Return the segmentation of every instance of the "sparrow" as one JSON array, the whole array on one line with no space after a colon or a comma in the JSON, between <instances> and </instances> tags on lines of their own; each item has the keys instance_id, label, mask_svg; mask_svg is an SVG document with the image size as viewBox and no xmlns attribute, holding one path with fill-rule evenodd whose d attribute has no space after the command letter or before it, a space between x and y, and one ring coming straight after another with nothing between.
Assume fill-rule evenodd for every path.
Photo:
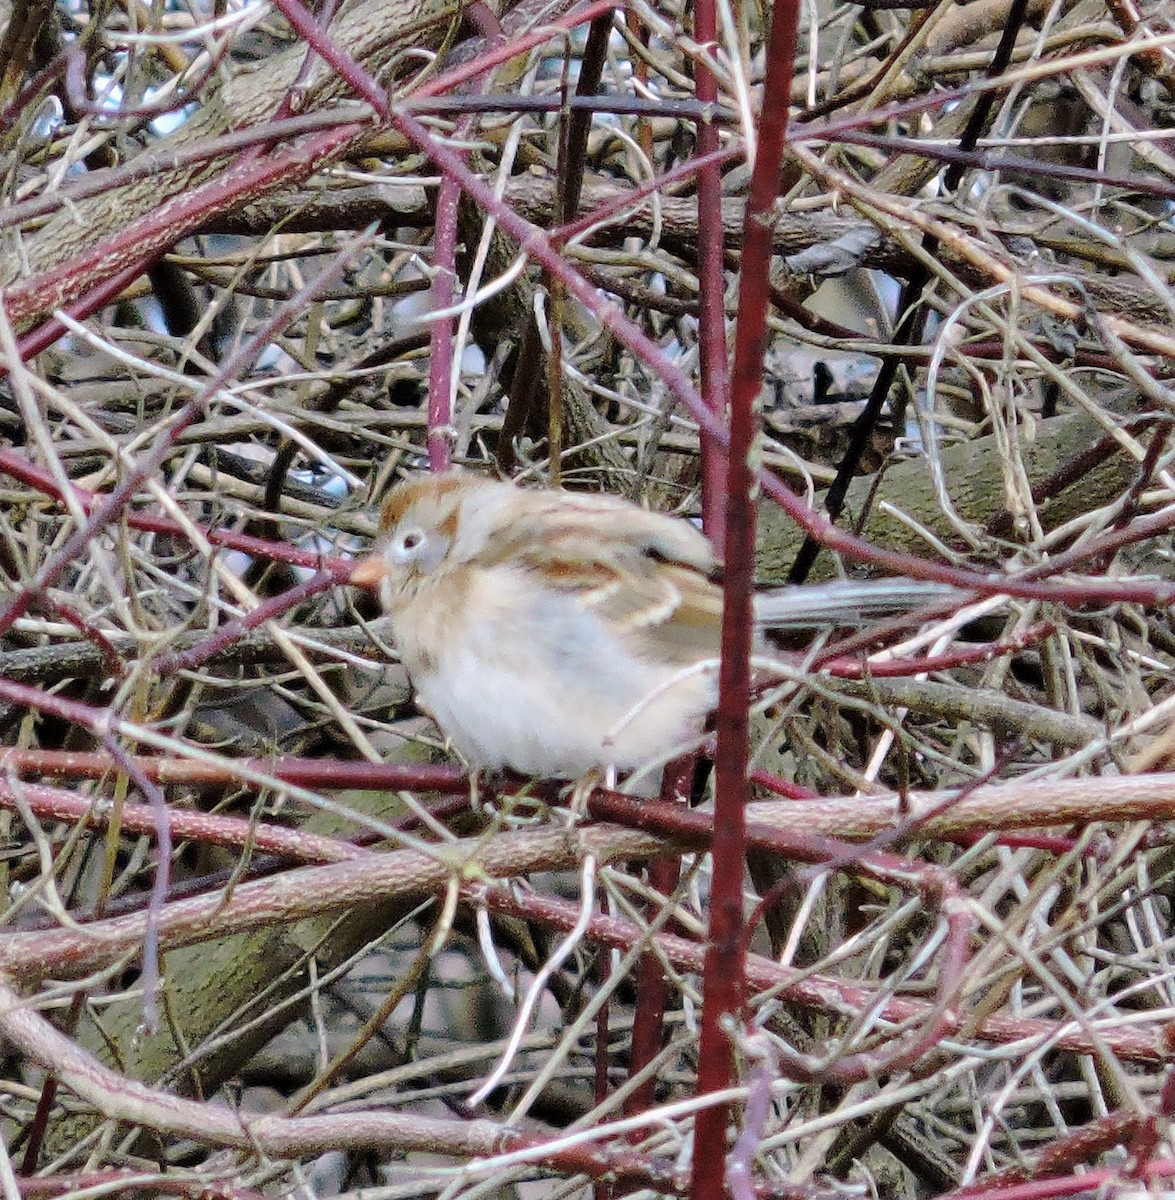
<instances>
[{"instance_id":1,"label":"sparrow","mask_svg":"<svg viewBox=\"0 0 1175 1200\"><path fill-rule=\"evenodd\" d=\"M652 512L617 496L520 487L478 475L456 471L408 478L390 492L383 507L375 552L357 561L349 582L377 590L420 705L471 767L547 778L580 779L598 771L626 772L672 759L698 737L716 701L723 601L716 556L709 540L688 520ZM946 586L897 579L769 589L756 596L756 623L777 628L859 621L867 613L939 602L953 594Z\"/></svg>"}]
</instances>

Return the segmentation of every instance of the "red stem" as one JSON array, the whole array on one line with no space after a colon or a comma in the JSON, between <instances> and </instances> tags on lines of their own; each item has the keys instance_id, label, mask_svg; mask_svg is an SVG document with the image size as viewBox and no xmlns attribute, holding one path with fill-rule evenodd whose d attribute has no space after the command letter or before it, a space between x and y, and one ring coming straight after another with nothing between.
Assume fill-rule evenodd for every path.
<instances>
[{"instance_id":1,"label":"red stem","mask_svg":"<svg viewBox=\"0 0 1175 1200\"><path fill-rule=\"evenodd\" d=\"M719 420L724 420L729 399L725 304L724 235L720 170L716 156L720 150L718 130L712 120L701 120L697 126L697 152L703 163L698 168L699 284L699 344L703 399ZM708 436L700 437L703 510L703 528L714 543L720 557L724 556L725 532L724 521L728 467L724 449ZM693 23L695 40L703 47L713 47L717 40L717 14L714 0L696 0ZM717 104L718 83L705 54L697 59L695 89L698 100L706 104Z\"/></svg>"},{"instance_id":2,"label":"red stem","mask_svg":"<svg viewBox=\"0 0 1175 1200\"><path fill-rule=\"evenodd\" d=\"M350 559L325 558L317 551L301 550L286 542L277 542L229 530L212 530L193 521L193 526L213 545L297 566L329 570L339 578L345 578L355 566ZM47 495L63 500L62 490L49 472L13 450L0 447L0 471L33 487ZM171 518L147 511L130 511L123 518L128 526L145 532L188 538L186 530ZM89 514L105 499L104 494L93 492L73 483L70 492Z\"/></svg>"},{"instance_id":3,"label":"red stem","mask_svg":"<svg viewBox=\"0 0 1175 1200\"><path fill-rule=\"evenodd\" d=\"M758 404L761 389L770 291L769 271L772 255L772 216L785 146L790 92L796 50L798 18L795 0L779 0L773 10L757 150L743 226L743 251L732 380L726 523L723 615L715 771L715 830L711 849L713 866L710 922L704 973L704 994L697 1087L700 1094L725 1088L734 1076L731 1046L723 1022L743 1015L746 958L743 905L750 694L758 464L755 449L759 433ZM691 1195L696 1200L720 1200L725 1191L725 1174L714 1167L725 1160L729 1116L726 1105L703 1109L696 1118Z\"/></svg>"},{"instance_id":4,"label":"red stem","mask_svg":"<svg viewBox=\"0 0 1175 1200\"><path fill-rule=\"evenodd\" d=\"M149 755L135 756L138 771L158 783L196 787L245 783L250 777L261 775L274 786L284 784L321 790L344 789L374 789L419 791L468 796L469 778L456 766L348 761L335 759L286 757L276 759L219 757L213 760ZM14 772L18 777L53 776L76 779L101 778L113 769L109 755L97 752L13 747L0 752L0 772ZM19 701L39 710L53 711L53 693L28 691ZM105 710L72 701L81 707L87 725L100 721ZM84 810L90 801L83 797L80 802Z\"/></svg>"},{"instance_id":5,"label":"red stem","mask_svg":"<svg viewBox=\"0 0 1175 1200\"><path fill-rule=\"evenodd\" d=\"M730 444L726 426L710 411L682 368L620 311L618 305L601 297L596 288L560 256L549 237L500 200L486 182L470 172L458 153L433 138L427 128L406 111L392 106L383 88L352 59L335 46L299 0L277 0L277 5L298 33L313 44L317 52L383 116L443 171L457 180L467 195L538 264L545 268L570 294L592 312L613 337L659 377L667 389L694 417L703 433L725 448ZM1026 598L1062 600L1072 592L1061 584L1026 584L1010 576L983 574L902 553L881 549L835 525L768 471L758 477L764 491L808 534L829 549L894 573L948 583L981 594L1010 594ZM1083 600L1133 602L1153 605L1175 601L1175 585L1159 583L1123 583L1107 580L1089 582L1083 589ZM771 247L769 209L756 210L761 226L744 246ZM786 98L773 93L775 111L766 113L775 124L785 117ZM595 5L576 13L582 17L599 10Z\"/></svg>"},{"instance_id":6,"label":"red stem","mask_svg":"<svg viewBox=\"0 0 1175 1200\"><path fill-rule=\"evenodd\" d=\"M97 286L128 270L142 271L179 239L198 228L213 213L223 212L227 206L241 204L302 180L344 148L364 127L356 122L317 135L219 175L210 183L168 199L156 210L72 258L26 280L15 281L4 288L3 297L11 322L18 324L69 303L80 286Z\"/></svg>"},{"instance_id":7,"label":"red stem","mask_svg":"<svg viewBox=\"0 0 1175 1200\"><path fill-rule=\"evenodd\" d=\"M232 355L202 389L177 410L172 420L156 439L150 450L141 457L118 485L92 508L86 519L40 569L30 584L22 587L0 613L0 636L8 632L16 621L27 612L34 599L45 591L78 555L85 551L96 534L121 515L147 479L155 475L170 455L181 434L198 419L208 401L230 380L235 379L267 344L305 311L305 306L334 283L365 243L358 239L344 250L309 284L283 304L265 324ZM2 302L8 303L8 293L4 293Z\"/></svg>"}]
</instances>

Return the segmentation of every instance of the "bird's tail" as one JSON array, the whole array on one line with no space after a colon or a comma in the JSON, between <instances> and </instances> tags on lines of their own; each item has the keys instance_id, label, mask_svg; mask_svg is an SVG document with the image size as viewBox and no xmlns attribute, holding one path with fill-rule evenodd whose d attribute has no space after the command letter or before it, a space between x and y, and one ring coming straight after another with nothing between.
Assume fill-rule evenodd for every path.
<instances>
[{"instance_id":1,"label":"bird's tail","mask_svg":"<svg viewBox=\"0 0 1175 1200\"><path fill-rule=\"evenodd\" d=\"M947 584L896 578L866 580L840 580L819 584L782 587L761 592L755 598L756 624L775 629L817 628L828 625L856 626L867 621L932 605L949 607L952 602L963 603L971 595Z\"/></svg>"}]
</instances>

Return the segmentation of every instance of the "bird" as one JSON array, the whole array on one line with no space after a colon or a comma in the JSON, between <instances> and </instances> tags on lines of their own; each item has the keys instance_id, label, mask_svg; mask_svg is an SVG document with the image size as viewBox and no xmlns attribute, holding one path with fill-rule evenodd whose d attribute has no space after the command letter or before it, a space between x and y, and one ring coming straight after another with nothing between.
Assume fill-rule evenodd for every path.
<instances>
[{"instance_id":1,"label":"bird","mask_svg":"<svg viewBox=\"0 0 1175 1200\"><path fill-rule=\"evenodd\" d=\"M349 583L377 591L419 705L471 768L574 781L596 773L626 773L673 758L699 736L716 702L723 602L717 555L707 537L689 520L655 512L615 495L523 487L476 473L456 470L408 477L395 485L383 505L375 550L355 563ZM953 588L899 579L768 589L756 596L756 623L778 627L860 620L864 612L909 608L950 598Z\"/></svg>"}]
</instances>

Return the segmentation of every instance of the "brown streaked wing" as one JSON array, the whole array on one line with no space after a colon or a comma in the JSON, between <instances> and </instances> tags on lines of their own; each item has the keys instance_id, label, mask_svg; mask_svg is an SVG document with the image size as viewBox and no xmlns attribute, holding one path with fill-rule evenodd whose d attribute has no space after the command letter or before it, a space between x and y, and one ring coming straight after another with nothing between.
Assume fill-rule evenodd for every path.
<instances>
[{"instance_id":1,"label":"brown streaked wing","mask_svg":"<svg viewBox=\"0 0 1175 1200\"><path fill-rule=\"evenodd\" d=\"M617 497L553 492L524 492L528 502L509 511L509 528L498 529L486 566L545 547L550 556L569 561L593 561L639 571L638 561L645 560L679 564L710 575L718 566L710 543L702 533L687 521L642 509Z\"/></svg>"},{"instance_id":2,"label":"brown streaked wing","mask_svg":"<svg viewBox=\"0 0 1175 1200\"><path fill-rule=\"evenodd\" d=\"M718 654L722 607L720 589L702 572L690 566L666 562L642 550L637 542L586 536L588 531L564 532L564 536L544 539L518 551L517 559L540 576L546 586L577 595L581 602L614 627L618 635L628 637L631 650L649 659L683 665Z\"/></svg>"},{"instance_id":3,"label":"brown streaked wing","mask_svg":"<svg viewBox=\"0 0 1175 1200\"><path fill-rule=\"evenodd\" d=\"M623 627L642 627L669 619L681 601L675 584L661 573L662 565L651 559L636 555L617 555L612 542L589 537L577 531L518 547L513 558L529 571L542 586L576 596L584 606L590 608L606 620Z\"/></svg>"},{"instance_id":4,"label":"brown streaked wing","mask_svg":"<svg viewBox=\"0 0 1175 1200\"><path fill-rule=\"evenodd\" d=\"M711 545L701 532L683 520L647 511L615 497L551 492L524 493L528 502L509 511L509 527L501 526L475 564L485 569L511 562L522 565L547 587L572 595L615 627L618 635L630 634L633 651L665 662L686 663L717 654L721 620L721 592L709 577L716 565Z\"/></svg>"},{"instance_id":5,"label":"brown streaked wing","mask_svg":"<svg viewBox=\"0 0 1175 1200\"><path fill-rule=\"evenodd\" d=\"M651 657L684 666L706 659L717 659L721 644L722 590L707 576L691 568L663 563L658 570L663 579L674 586L680 599L671 617L648 629L643 637L632 641L633 649L641 652L642 643L650 643Z\"/></svg>"}]
</instances>

